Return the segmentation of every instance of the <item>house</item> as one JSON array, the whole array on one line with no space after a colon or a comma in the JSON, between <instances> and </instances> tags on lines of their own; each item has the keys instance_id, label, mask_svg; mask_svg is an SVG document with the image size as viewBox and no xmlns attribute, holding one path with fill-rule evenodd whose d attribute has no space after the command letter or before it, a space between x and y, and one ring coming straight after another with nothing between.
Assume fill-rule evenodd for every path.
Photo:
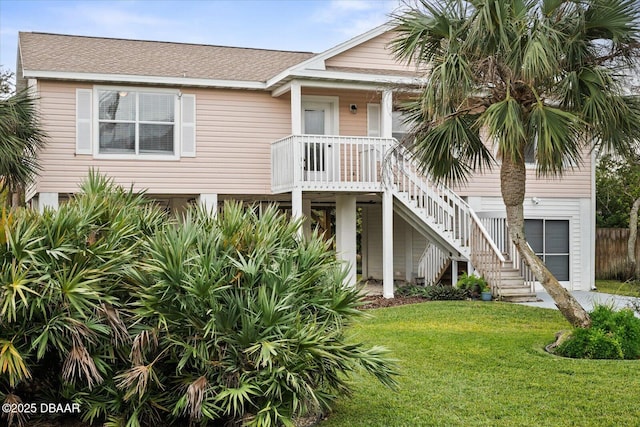
<instances>
[{"instance_id":1,"label":"house","mask_svg":"<svg viewBox=\"0 0 640 427\"><path fill-rule=\"evenodd\" d=\"M312 217L326 226L328 211L335 211L335 241L338 255L352 267L347 281L354 284L359 257L362 277L382 278L385 297L393 297L393 279L437 281L447 268L454 279L460 270L475 270L489 279L495 296L515 300L535 297L535 281L508 241L498 170L475 176L467 185L452 189L432 183L403 150L391 150L405 129L394 107L407 90L416 90L422 82L413 67L396 62L386 46L395 33L385 24L319 54L297 52L49 34L29 32L20 33L17 72L19 83L37 91L44 127L51 140L39 159L44 170L25 195L34 208L56 207L75 192L90 168L97 168L125 186L143 190L175 212L196 201L214 210L225 200L235 199L250 202L277 202L297 217L306 217L302 233L310 233ZM594 276L594 167L588 152L584 166L557 179L538 179L531 164L525 206L528 241L564 285L571 290L590 290Z\"/></svg>"}]
</instances>

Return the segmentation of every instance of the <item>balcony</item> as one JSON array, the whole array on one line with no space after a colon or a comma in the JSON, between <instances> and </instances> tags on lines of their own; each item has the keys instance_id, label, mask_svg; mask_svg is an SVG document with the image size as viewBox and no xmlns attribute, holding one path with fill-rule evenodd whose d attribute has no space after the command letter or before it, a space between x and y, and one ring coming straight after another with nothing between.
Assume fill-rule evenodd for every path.
<instances>
[{"instance_id":1,"label":"balcony","mask_svg":"<svg viewBox=\"0 0 640 427\"><path fill-rule=\"evenodd\" d=\"M363 192L381 191L381 168L386 153L395 143L395 139L348 136L320 135L291 135L273 143L271 150L272 172L272 192L277 193L284 193L296 188L306 191L340 191Z\"/></svg>"}]
</instances>

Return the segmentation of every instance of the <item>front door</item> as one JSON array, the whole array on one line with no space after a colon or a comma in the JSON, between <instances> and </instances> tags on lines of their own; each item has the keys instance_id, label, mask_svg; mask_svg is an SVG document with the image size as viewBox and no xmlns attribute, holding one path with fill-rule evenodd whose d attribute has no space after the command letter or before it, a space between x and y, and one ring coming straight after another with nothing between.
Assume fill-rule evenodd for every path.
<instances>
[{"instance_id":1,"label":"front door","mask_svg":"<svg viewBox=\"0 0 640 427\"><path fill-rule=\"evenodd\" d=\"M333 174L336 159L334 158L337 153L334 149L333 144L325 138L313 138L312 136L307 138L303 148L305 180L310 181L327 181ZM302 130L304 135L317 135L321 136L334 134L332 110L333 103L327 102L304 102L302 109Z\"/></svg>"}]
</instances>

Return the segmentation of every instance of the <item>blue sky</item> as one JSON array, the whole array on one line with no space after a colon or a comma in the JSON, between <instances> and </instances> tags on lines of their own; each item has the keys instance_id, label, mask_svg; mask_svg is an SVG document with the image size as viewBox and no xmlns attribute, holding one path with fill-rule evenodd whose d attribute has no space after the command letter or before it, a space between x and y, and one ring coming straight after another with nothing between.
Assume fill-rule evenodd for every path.
<instances>
[{"instance_id":1,"label":"blue sky","mask_svg":"<svg viewBox=\"0 0 640 427\"><path fill-rule=\"evenodd\" d=\"M44 0L0 0L0 64L3 68L15 70L18 31L33 31L81 35L198 43L231 46L321 52L337 44L388 21L388 14L400 6L400 0L202 0L189 1L149 0L84 0L80 1Z\"/></svg>"}]
</instances>

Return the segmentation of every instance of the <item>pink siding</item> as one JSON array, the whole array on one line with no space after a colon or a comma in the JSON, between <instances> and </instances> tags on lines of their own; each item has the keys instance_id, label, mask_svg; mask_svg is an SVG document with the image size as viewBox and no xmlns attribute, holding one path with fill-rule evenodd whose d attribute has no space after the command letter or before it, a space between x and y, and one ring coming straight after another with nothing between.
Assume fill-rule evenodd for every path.
<instances>
[{"instance_id":1,"label":"pink siding","mask_svg":"<svg viewBox=\"0 0 640 427\"><path fill-rule=\"evenodd\" d=\"M585 151L585 161L581 168L565 173L561 179L557 178L537 178L535 169L527 169L526 197L547 197L570 198L591 198L591 175L592 167L589 152ZM475 175L466 185L456 188L456 192L462 196L482 196L501 197L500 185L499 166L495 166L492 171Z\"/></svg>"},{"instance_id":2,"label":"pink siding","mask_svg":"<svg viewBox=\"0 0 640 427\"><path fill-rule=\"evenodd\" d=\"M367 136L367 103L380 103L380 94L372 91L340 90L321 89L313 88L306 88L302 87L302 95L339 96L339 134L346 136ZM356 104L358 109L356 114L351 113L349 108L351 104Z\"/></svg>"},{"instance_id":3,"label":"pink siding","mask_svg":"<svg viewBox=\"0 0 640 427\"><path fill-rule=\"evenodd\" d=\"M390 31L354 47L325 61L326 67L337 67L364 68L382 70L392 70L404 72L414 72L415 68L397 62L388 48L388 43L394 38L395 33Z\"/></svg>"},{"instance_id":4,"label":"pink siding","mask_svg":"<svg viewBox=\"0 0 640 427\"><path fill-rule=\"evenodd\" d=\"M269 93L253 91L183 89L184 93L196 94L197 122L197 157L171 161L117 160L94 159L91 155L75 155L75 88L89 88L93 86L71 83L39 82L44 127L49 136L49 144L40 156L43 169L41 177L36 184L36 192L76 192L79 183L86 175L89 168L94 167L114 178L118 183L128 186L134 183L135 190L148 189L149 193L162 194L224 193L229 194L269 194L271 189L270 176L270 143L290 133L290 104L287 98L273 98Z\"/></svg>"},{"instance_id":5,"label":"pink siding","mask_svg":"<svg viewBox=\"0 0 640 427\"><path fill-rule=\"evenodd\" d=\"M136 190L146 189L152 194L189 194L208 193L231 194L271 194L271 143L290 134L290 102L288 96L273 98L269 92L205 89L183 89L184 93L196 94L197 112L197 156L176 161L116 160L96 159L88 155L75 155L75 89L93 86L73 83L39 82L44 125L49 137L49 144L40 157L44 169L35 187L36 192L74 193L90 167L98 168L126 187L133 183ZM380 93L368 91L303 88L302 95L339 96L339 134L347 136L367 136L367 103L380 103ZM527 197L591 197L591 166L589 161L580 170L567 173L561 181L550 179L536 179L535 170L529 170L527 185ZM462 196L500 196L499 171L497 167L492 172L476 176L465 186L457 189ZM351 114L349 104L357 104L357 114Z\"/></svg>"}]
</instances>

